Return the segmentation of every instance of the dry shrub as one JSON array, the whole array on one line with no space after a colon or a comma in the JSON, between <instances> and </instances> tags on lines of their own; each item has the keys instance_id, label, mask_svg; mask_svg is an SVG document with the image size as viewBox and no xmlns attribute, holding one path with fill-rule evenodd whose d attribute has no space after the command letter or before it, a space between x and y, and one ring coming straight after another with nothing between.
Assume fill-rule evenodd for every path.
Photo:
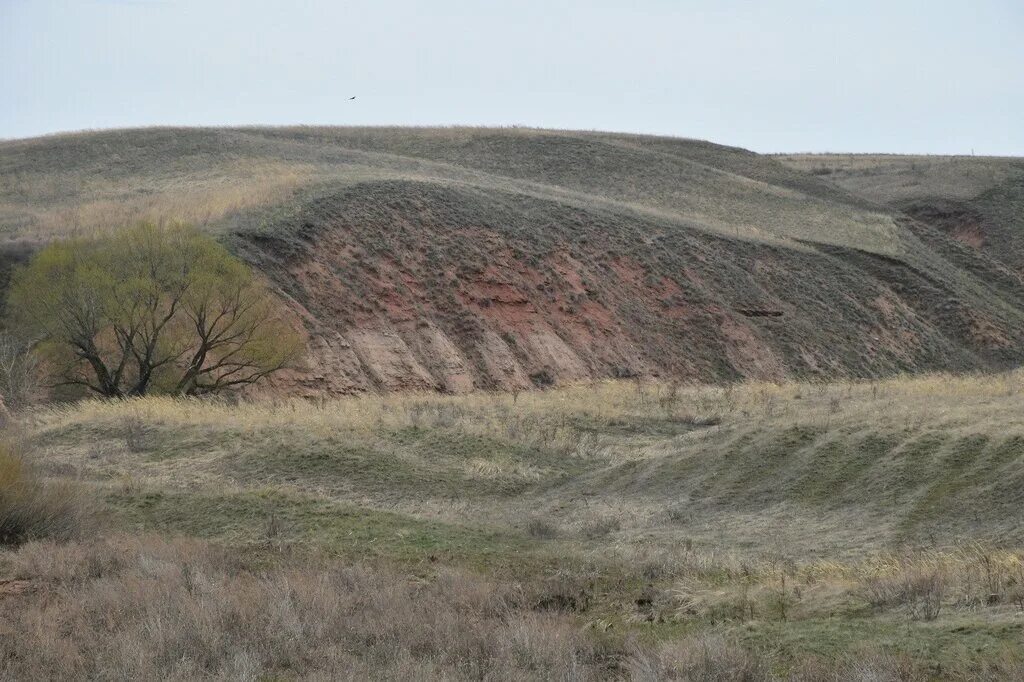
<instances>
[{"instance_id":1,"label":"dry shrub","mask_svg":"<svg viewBox=\"0 0 1024 682\"><path fill-rule=\"evenodd\" d=\"M927 674L905 656L901 656L879 652L860 656L841 667L843 678L852 682L909 682L926 679Z\"/></svg>"},{"instance_id":2,"label":"dry shrub","mask_svg":"<svg viewBox=\"0 0 1024 682\"><path fill-rule=\"evenodd\" d=\"M125 445L130 452L137 453L145 451L145 423L142 417L138 411L133 411L125 414L122 418Z\"/></svg>"},{"instance_id":3,"label":"dry shrub","mask_svg":"<svg viewBox=\"0 0 1024 682\"><path fill-rule=\"evenodd\" d=\"M74 542L62 545L47 541L27 544L4 560L12 573L38 583L45 595L6 596L0 627L0 679L465 679L594 679L606 676L611 655L596 648L567 615L532 610L519 588L448 570L429 578L412 578L376 568L341 565L326 559L290 557L287 561L249 565L237 554L193 539L109 538L88 546Z\"/></svg>"},{"instance_id":4,"label":"dry shrub","mask_svg":"<svg viewBox=\"0 0 1024 682\"><path fill-rule=\"evenodd\" d=\"M591 540L595 540L603 538L621 529L621 522L613 516L602 516L584 523L580 530L582 536L586 539Z\"/></svg>"},{"instance_id":5,"label":"dry shrub","mask_svg":"<svg viewBox=\"0 0 1024 682\"><path fill-rule=\"evenodd\" d=\"M524 590L525 603L535 610L571 613L580 613L586 611L591 605L594 598L594 584L593 577L570 570L560 570L549 576L531 582Z\"/></svg>"},{"instance_id":6,"label":"dry shrub","mask_svg":"<svg viewBox=\"0 0 1024 682\"><path fill-rule=\"evenodd\" d=\"M732 640L723 637L709 636L700 636L694 638L666 643L656 652L637 652L628 663L631 679L637 682L659 682L663 680L684 680L688 682L767 682L773 678L770 672L770 667L763 657L744 648Z\"/></svg>"},{"instance_id":7,"label":"dry shrub","mask_svg":"<svg viewBox=\"0 0 1024 682\"><path fill-rule=\"evenodd\" d=\"M526 532L531 538L540 539L552 539L558 536L558 528L546 520L534 517L528 520L526 526Z\"/></svg>"},{"instance_id":8,"label":"dry shrub","mask_svg":"<svg viewBox=\"0 0 1024 682\"><path fill-rule=\"evenodd\" d=\"M940 613L945 590L943 576L937 571L922 570L908 567L898 574L890 576L878 576L865 580L861 589L862 596L875 608L889 608L906 606L914 619L925 620L934 620Z\"/></svg>"},{"instance_id":9,"label":"dry shrub","mask_svg":"<svg viewBox=\"0 0 1024 682\"><path fill-rule=\"evenodd\" d=\"M0 393L7 408L14 410L20 410L30 406L39 401L44 395L43 374L39 359L29 343L5 333L0 333Z\"/></svg>"},{"instance_id":10,"label":"dry shrub","mask_svg":"<svg viewBox=\"0 0 1024 682\"><path fill-rule=\"evenodd\" d=\"M44 482L26 459L16 442L9 440L0 440L0 546L17 545L30 540L45 538L65 539L77 536L88 526L91 515L90 506L80 492L69 482Z\"/></svg>"}]
</instances>

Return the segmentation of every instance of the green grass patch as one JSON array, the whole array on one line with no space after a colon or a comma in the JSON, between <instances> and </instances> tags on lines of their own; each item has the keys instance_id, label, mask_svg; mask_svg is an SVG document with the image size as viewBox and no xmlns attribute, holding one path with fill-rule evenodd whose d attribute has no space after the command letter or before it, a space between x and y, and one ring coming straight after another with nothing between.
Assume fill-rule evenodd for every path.
<instances>
[{"instance_id":1,"label":"green grass patch","mask_svg":"<svg viewBox=\"0 0 1024 682\"><path fill-rule=\"evenodd\" d=\"M751 622L728 630L734 632L747 644L772 653L782 672L810 656L833 660L856 657L858 653L871 650L906 656L929 665L940 680L944 679L942 671L981 672L986 663L1005 655L1018 655L1024 624L1017 622L991 622L969 615L958 615L932 622L911 621L892 618L834 619L818 619L781 622Z\"/></svg>"},{"instance_id":2,"label":"green grass patch","mask_svg":"<svg viewBox=\"0 0 1024 682\"><path fill-rule=\"evenodd\" d=\"M484 567L501 565L534 548L537 544L512 532L423 520L396 513L379 511L269 490L218 494L155 491L110 494L107 500L119 520L131 528L212 539L231 545L248 546L280 542L291 543L354 559L378 558L405 564L440 561Z\"/></svg>"},{"instance_id":3,"label":"green grass patch","mask_svg":"<svg viewBox=\"0 0 1024 682\"><path fill-rule=\"evenodd\" d=\"M976 435L959 439L950 443L943 459L938 461L927 476L927 480L931 481L922 494L914 503L901 525L902 532L912 534L917 527L944 515L954 506L959 493L970 488L975 481L969 472L971 468L982 456L989 441L988 436Z\"/></svg>"}]
</instances>

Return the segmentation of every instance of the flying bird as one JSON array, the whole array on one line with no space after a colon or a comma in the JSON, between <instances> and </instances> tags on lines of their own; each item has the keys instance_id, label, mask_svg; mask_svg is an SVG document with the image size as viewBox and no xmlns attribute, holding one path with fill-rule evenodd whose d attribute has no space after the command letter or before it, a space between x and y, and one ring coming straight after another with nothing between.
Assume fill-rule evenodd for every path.
<instances>
[{"instance_id":1,"label":"flying bird","mask_svg":"<svg viewBox=\"0 0 1024 682\"><path fill-rule=\"evenodd\" d=\"M356 98L356 96L353 96L348 99L351 100L349 101L357 99Z\"/></svg>"}]
</instances>

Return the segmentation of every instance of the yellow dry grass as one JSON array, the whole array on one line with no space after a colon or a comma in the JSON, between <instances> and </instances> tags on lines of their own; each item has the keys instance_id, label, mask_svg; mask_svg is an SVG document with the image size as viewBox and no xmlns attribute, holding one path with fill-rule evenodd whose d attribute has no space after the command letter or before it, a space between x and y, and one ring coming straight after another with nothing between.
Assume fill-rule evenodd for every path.
<instances>
[{"instance_id":1,"label":"yellow dry grass","mask_svg":"<svg viewBox=\"0 0 1024 682\"><path fill-rule=\"evenodd\" d=\"M826 555L854 562L868 551L880 555L911 531L941 526L939 545L960 545L974 538L1010 538L1019 535L1001 509L1010 503L1007 492L988 499L1001 477L1019 476L1020 464L1013 455L1024 432L1023 372L984 376L934 375L827 384L747 382L730 386L686 386L628 381L605 381L519 395L476 393L467 395L407 394L368 395L313 402L295 399L256 399L234 403L153 397L121 402L91 401L37 410L21 420L49 462L110 488L244 490L273 485L445 521L519 525L539 514L572 536L611 517L619 525L614 550L628 561L653 550L652 562L681 561L665 548L689 536L720 558L729 554L728 545L747 545L743 562L756 555ZM346 447L356 448L367 465L337 463L339 470L297 469ZM473 491L496 486L537 487L540 492L496 499ZM148 433L148 457L125 445L129 423ZM436 488L436 478L465 480L464 492L453 500L457 488ZM952 495L969 495L970 515L954 511ZM421 472L400 487L387 482L408 468ZM251 477L248 468L263 471L269 458L278 473ZM762 507L744 502L750 495L767 500ZM868 498L855 494L861 484L874 490ZM700 504L675 504L697 494ZM677 506L684 521L671 520ZM543 493L553 479L561 485ZM842 506L828 506L840 494Z\"/></svg>"},{"instance_id":2,"label":"yellow dry grass","mask_svg":"<svg viewBox=\"0 0 1024 682\"><path fill-rule=\"evenodd\" d=\"M130 412L146 419L171 424L247 427L296 426L317 434L342 430L374 431L383 428L447 425L482 435L506 435L510 420L558 432L571 415L606 420L650 416L685 416L694 420L751 425L770 423L779 430L794 424L824 425L838 429L856 426L881 430L909 425L925 425L930 429L996 433L1006 436L1024 434L1024 370L992 375L910 375L878 380L818 383L752 381L722 386L669 384L660 382L609 380L517 394L478 392L455 396L426 393L371 394L318 401L264 398L237 403L157 397L117 402L94 400L45 408L27 416L36 428L53 428L74 423L110 423Z\"/></svg>"},{"instance_id":3,"label":"yellow dry grass","mask_svg":"<svg viewBox=\"0 0 1024 682\"><path fill-rule=\"evenodd\" d=\"M19 204L8 202L0 206L0 213L18 211L27 225L14 236L28 236L41 242L59 238L94 236L111 232L140 221L180 221L204 226L241 210L285 201L295 190L309 182L316 172L313 165L258 160L227 163L192 173L166 173L159 176L126 183L86 177L67 178L34 175L6 178L3 189L3 194L63 197L50 202Z\"/></svg>"}]
</instances>

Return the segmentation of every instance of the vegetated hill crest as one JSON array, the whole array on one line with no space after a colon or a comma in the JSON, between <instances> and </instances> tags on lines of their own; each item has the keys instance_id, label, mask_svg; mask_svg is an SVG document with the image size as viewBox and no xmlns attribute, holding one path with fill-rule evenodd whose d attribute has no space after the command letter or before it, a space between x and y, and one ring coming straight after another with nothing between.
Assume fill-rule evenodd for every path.
<instances>
[{"instance_id":1,"label":"vegetated hill crest","mask_svg":"<svg viewBox=\"0 0 1024 682\"><path fill-rule=\"evenodd\" d=\"M932 226L959 242L984 253L1019 273L1024 272L1024 171L1024 158L1010 157L857 155L822 154L818 155L788 155L778 157L781 162L796 169L810 172L871 201L889 206Z\"/></svg>"},{"instance_id":2,"label":"vegetated hill crest","mask_svg":"<svg viewBox=\"0 0 1024 682\"><path fill-rule=\"evenodd\" d=\"M751 152L694 140L530 129L243 128L235 129L153 129L101 132L0 143L0 227L12 241L38 242L73 231L104 229L140 218L183 218L203 225L268 276L299 316L310 343L306 363L276 381L280 389L300 393L409 389L517 389L603 377L658 376L705 380L823 376L872 376L904 371L988 369L1019 364L1024 351L1024 282L1018 269L852 187Z\"/></svg>"}]
</instances>

